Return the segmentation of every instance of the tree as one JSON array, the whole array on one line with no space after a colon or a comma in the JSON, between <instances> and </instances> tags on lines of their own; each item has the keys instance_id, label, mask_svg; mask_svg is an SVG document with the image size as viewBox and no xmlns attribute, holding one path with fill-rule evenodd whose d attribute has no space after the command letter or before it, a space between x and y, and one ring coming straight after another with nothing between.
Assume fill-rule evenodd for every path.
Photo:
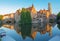
<instances>
[{"instance_id":1,"label":"tree","mask_svg":"<svg viewBox=\"0 0 60 41\"><path fill-rule=\"evenodd\" d=\"M57 15L57 20L59 20L60 18L60 11Z\"/></svg>"},{"instance_id":2,"label":"tree","mask_svg":"<svg viewBox=\"0 0 60 41\"><path fill-rule=\"evenodd\" d=\"M0 28L2 24L2 17L4 16L0 15Z\"/></svg>"},{"instance_id":3,"label":"tree","mask_svg":"<svg viewBox=\"0 0 60 41\"><path fill-rule=\"evenodd\" d=\"M32 22L31 13L27 10L24 8L22 8L21 15L21 21L20 22L21 24L30 23Z\"/></svg>"},{"instance_id":4,"label":"tree","mask_svg":"<svg viewBox=\"0 0 60 41\"><path fill-rule=\"evenodd\" d=\"M58 25L57 26L59 30L60 28L60 11L57 15L57 23Z\"/></svg>"},{"instance_id":5,"label":"tree","mask_svg":"<svg viewBox=\"0 0 60 41\"><path fill-rule=\"evenodd\" d=\"M60 30L60 24L57 24L58 29Z\"/></svg>"},{"instance_id":6,"label":"tree","mask_svg":"<svg viewBox=\"0 0 60 41\"><path fill-rule=\"evenodd\" d=\"M57 15L57 23L60 24L60 11Z\"/></svg>"},{"instance_id":7,"label":"tree","mask_svg":"<svg viewBox=\"0 0 60 41\"><path fill-rule=\"evenodd\" d=\"M0 15L0 19L1 21L3 16L1 15Z\"/></svg>"}]
</instances>

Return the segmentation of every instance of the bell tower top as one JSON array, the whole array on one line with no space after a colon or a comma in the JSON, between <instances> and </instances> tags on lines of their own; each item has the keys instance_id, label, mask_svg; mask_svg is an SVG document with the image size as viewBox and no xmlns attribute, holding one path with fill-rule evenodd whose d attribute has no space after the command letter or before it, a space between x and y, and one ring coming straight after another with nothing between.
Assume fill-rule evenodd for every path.
<instances>
[{"instance_id":1,"label":"bell tower top","mask_svg":"<svg viewBox=\"0 0 60 41\"><path fill-rule=\"evenodd\" d=\"M33 3L32 5L32 9L34 7Z\"/></svg>"},{"instance_id":2,"label":"bell tower top","mask_svg":"<svg viewBox=\"0 0 60 41\"><path fill-rule=\"evenodd\" d=\"M48 3L48 9L50 13L51 15L52 13L51 3Z\"/></svg>"}]
</instances>

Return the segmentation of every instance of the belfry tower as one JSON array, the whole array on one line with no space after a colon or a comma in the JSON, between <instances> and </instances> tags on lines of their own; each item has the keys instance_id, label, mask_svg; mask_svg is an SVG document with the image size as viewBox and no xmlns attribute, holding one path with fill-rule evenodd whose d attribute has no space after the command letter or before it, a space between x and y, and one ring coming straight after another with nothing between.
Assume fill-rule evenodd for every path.
<instances>
[{"instance_id":1,"label":"belfry tower","mask_svg":"<svg viewBox=\"0 0 60 41\"><path fill-rule=\"evenodd\" d=\"M48 9L50 13L51 15L52 13L51 3L48 3Z\"/></svg>"},{"instance_id":2,"label":"belfry tower","mask_svg":"<svg viewBox=\"0 0 60 41\"><path fill-rule=\"evenodd\" d=\"M32 9L34 7L33 3L32 5Z\"/></svg>"}]
</instances>

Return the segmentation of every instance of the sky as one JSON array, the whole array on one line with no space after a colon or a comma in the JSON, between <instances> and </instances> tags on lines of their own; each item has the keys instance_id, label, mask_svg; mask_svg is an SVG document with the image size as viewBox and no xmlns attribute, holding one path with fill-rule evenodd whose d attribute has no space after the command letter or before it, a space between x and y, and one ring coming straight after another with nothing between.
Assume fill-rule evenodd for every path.
<instances>
[{"instance_id":1,"label":"sky","mask_svg":"<svg viewBox=\"0 0 60 41\"><path fill-rule=\"evenodd\" d=\"M25 8L32 6L32 3L38 12L40 9L48 9L48 3L50 2L51 3L52 11L53 14L57 14L60 10L60 0L0 0L0 15L3 14L13 13L17 11L15 10L18 10L20 7L20 9Z\"/></svg>"}]
</instances>

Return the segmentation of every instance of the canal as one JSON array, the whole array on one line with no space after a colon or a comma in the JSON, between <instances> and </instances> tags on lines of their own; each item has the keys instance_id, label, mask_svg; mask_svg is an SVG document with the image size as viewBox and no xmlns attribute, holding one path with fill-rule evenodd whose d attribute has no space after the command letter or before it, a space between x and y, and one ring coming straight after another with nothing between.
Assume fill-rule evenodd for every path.
<instances>
[{"instance_id":1,"label":"canal","mask_svg":"<svg viewBox=\"0 0 60 41\"><path fill-rule=\"evenodd\" d=\"M6 36L12 37L10 38L13 39L16 41L48 41L54 37L56 36L60 36L60 26L58 24L54 23L43 23L39 24L35 23L37 24L25 24L17 25L19 24L9 25L3 24L0 28L1 29L2 29L6 32ZM4 40L4 36L2 39L2 41Z\"/></svg>"}]
</instances>

